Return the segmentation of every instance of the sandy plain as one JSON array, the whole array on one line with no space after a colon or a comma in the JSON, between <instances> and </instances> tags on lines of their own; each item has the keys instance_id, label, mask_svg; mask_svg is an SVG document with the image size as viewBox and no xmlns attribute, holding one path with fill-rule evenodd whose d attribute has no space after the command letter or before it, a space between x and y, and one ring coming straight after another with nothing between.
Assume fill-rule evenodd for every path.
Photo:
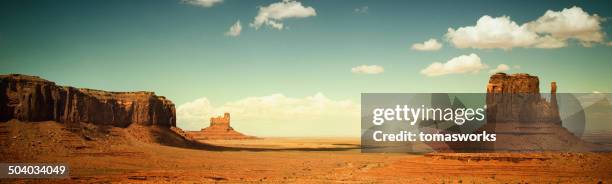
<instances>
[{"instance_id":1,"label":"sandy plain","mask_svg":"<svg viewBox=\"0 0 612 184\"><path fill-rule=\"evenodd\" d=\"M442 154L372 153L361 153L358 138L266 138L251 140L231 140L196 142L187 142L165 129L133 126L125 128L89 126L84 125L75 131L55 122L41 122L31 123L12 120L0 124L0 163L66 163L71 167L70 176L63 179L0 179L1 183L610 183L612 179L612 153L563 153L555 152L521 153L446 153Z\"/></svg>"}]
</instances>

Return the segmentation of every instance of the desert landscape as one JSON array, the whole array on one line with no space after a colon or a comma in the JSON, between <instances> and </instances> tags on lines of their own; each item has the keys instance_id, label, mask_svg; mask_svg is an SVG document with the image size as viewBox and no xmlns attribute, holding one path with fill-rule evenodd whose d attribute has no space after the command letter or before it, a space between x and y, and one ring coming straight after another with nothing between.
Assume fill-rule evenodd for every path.
<instances>
[{"instance_id":1,"label":"desert landscape","mask_svg":"<svg viewBox=\"0 0 612 184\"><path fill-rule=\"evenodd\" d=\"M66 130L62 124L55 122L39 122L31 123L12 120L0 125L1 138L3 150L1 156L2 162L67 163L71 168L70 178L61 179L3 179L2 183L83 183L112 182L120 183L133 182L156 183L235 183L239 182L250 183L402 183L406 182L423 183L608 183L612 174L612 154L608 153L454 153L420 155L400 153L361 153L359 149L359 140L355 138L268 138L245 140L222 140L203 143L188 143L168 131L149 127L132 126L127 128L111 128L103 130L95 128L84 128L85 133L77 133Z\"/></svg>"},{"instance_id":2,"label":"desert landscape","mask_svg":"<svg viewBox=\"0 0 612 184\"><path fill-rule=\"evenodd\" d=\"M37 77L21 75L3 75L2 80L2 117L5 121L0 124L0 160L5 163L64 163L70 166L70 177L61 179L2 179L2 183L90 183L105 182L122 183L133 182L156 183L238 183L419 183L609 183L612 176L612 154L608 152L554 152L438 153L415 154L405 153L361 153L359 138L325 137L259 137L241 134L231 127L230 114L210 119L210 127L197 131L184 131L174 126L174 105L168 100L149 92L121 93L58 86L51 82Z\"/></svg>"},{"instance_id":3,"label":"desert landscape","mask_svg":"<svg viewBox=\"0 0 612 184\"><path fill-rule=\"evenodd\" d=\"M339 0L331 1L303 0L96 0L78 1L34 0L0 0L0 183L358 183L518 184L537 183L612 183L612 38L612 1L545 0L523 1L492 0L458 1Z\"/></svg>"}]
</instances>

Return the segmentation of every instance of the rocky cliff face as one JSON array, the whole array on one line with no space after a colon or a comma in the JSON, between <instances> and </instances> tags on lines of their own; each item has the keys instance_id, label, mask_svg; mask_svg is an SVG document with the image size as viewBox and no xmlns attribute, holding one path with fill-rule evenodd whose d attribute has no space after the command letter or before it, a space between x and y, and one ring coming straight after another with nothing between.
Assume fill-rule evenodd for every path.
<instances>
[{"instance_id":1,"label":"rocky cliff face","mask_svg":"<svg viewBox=\"0 0 612 184\"><path fill-rule=\"evenodd\" d=\"M7 121L14 118L23 121L55 121L68 124L81 122L102 125L109 125L121 127L126 127L133 123L143 125L176 126L175 110L174 103L162 96L158 96L151 92L111 92L73 87L59 86L53 82L34 76L14 74L10 75L0 75L0 121Z\"/></svg>"},{"instance_id":2,"label":"rocky cliff face","mask_svg":"<svg viewBox=\"0 0 612 184\"><path fill-rule=\"evenodd\" d=\"M487 95L486 99L487 107L487 123L477 131L484 131L497 134L497 140L493 142L482 142L474 143L481 150L508 151L584 151L595 148L590 144L586 143L566 129L563 125L560 117L556 91L558 86L555 82L550 83L551 89L550 94L541 94L538 87L539 81L537 76L532 76L528 74L515 74L509 75L502 73L498 73L491 76L487 88Z\"/></svg>"},{"instance_id":3,"label":"rocky cliff face","mask_svg":"<svg viewBox=\"0 0 612 184\"><path fill-rule=\"evenodd\" d=\"M550 123L559 124L561 123L558 110L556 98L556 89L557 87L555 81L551 85L551 97L550 102L542 97L539 90L539 80L537 76L532 76L528 74L517 74L509 75L502 73L498 73L491 76L487 88L487 122L492 123L517 122L522 123Z\"/></svg>"},{"instance_id":4,"label":"rocky cliff face","mask_svg":"<svg viewBox=\"0 0 612 184\"><path fill-rule=\"evenodd\" d=\"M210 126L220 126L224 128L231 128L230 125L230 114L228 113L224 113L224 116L215 117L211 117L210 120Z\"/></svg>"},{"instance_id":5,"label":"rocky cliff face","mask_svg":"<svg viewBox=\"0 0 612 184\"><path fill-rule=\"evenodd\" d=\"M487 93L515 93L513 94L522 93L540 94L539 85L539 80L537 76L532 76L528 74L521 73L510 75L503 73L498 73L491 76L489 82L487 86Z\"/></svg>"}]
</instances>

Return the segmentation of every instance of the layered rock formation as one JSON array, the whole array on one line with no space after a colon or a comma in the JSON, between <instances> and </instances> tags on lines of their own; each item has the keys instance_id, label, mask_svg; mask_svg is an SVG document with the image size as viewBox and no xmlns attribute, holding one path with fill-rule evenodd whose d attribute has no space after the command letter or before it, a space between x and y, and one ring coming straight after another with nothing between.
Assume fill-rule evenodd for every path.
<instances>
[{"instance_id":1,"label":"layered rock formation","mask_svg":"<svg viewBox=\"0 0 612 184\"><path fill-rule=\"evenodd\" d=\"M202 129L199 131L193 131L187 132L187 137L198 140L205 140L226 139L228 140L233 139L249 139L256 138L252 136L248 136L234 130L230 125L230 114L226 112L223 116L215 117L210 118L210 126Z\"/></svg>"},{"instance_id":2,"label":"layered rock formation","mask_svg":"<svg viewBox=\"0 0 612 184\"><path fill-rule=\"evenodd\" d=\"M120 127L126 127L133 123L141 125L176 126L175 109L174 104L169 100L152 92L110 92L90 89L59 86L53 82L34 76L12 74L10 75L0 75L0 121L7 121L11 119L17 119L21 121L35 122L40 121L55 121L68 124L75 123L90 123L98 125L110 125Z\"/></svg>"},{"instance_id":3,"label":"layered rock formation","mask_svg":"<svg viewBox=\"0 0 612 184\"><path fill-rule=\"evenodd\" d=\"M549 102L541 96L539 88L539 80L537 76L532 76L528 74L518 74L508 75L504 73L498 73L491 76L487 88L487 123L521 122L519 123L546 123L561 124L556 97L556 89L557 87L555 82L551 82L551 97Z\"/></svg>"},{"instance_id":4,"label":"layered rock formation","mask_svg":"<svg viewBox=\"0 0 612 184\"><path fill-rule=\"evenodd\" d=\"M491 76L487 88L487 95L486 99L487 109L487 122L485 126L481 127L479 131L485 131L497 134L497 140L494 142L483 143L479 145L487 150L506 151L541 151L546 150L551 151L584 151L590 149L590 145L585 143L562 126L562 121L560 117L556 91L557 87L555 82L551 82L551 88L550 99L548 100L541 95L539 91L539 81L538 77L527 74L518 74L508 75L504 73L498 73Z\"/></svg>"}]
</instances>

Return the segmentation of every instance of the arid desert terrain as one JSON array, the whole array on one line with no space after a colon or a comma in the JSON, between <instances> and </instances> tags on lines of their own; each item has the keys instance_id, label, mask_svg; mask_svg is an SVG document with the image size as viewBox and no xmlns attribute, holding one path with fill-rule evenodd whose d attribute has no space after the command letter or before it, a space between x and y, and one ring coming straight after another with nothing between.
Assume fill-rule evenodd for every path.
<instances>
[{"instance_id":1,"label":"arid desert terrain","mask_svg":"<svg viewBox=\"0 0 612 184\"><path fill-rule=\"evenodd\" d=\"M69 177L58 179L1 179L2 183L212 183L220 182L229 183L610 183L612 176L612 153L578 152L446 153L413 154L407 153L361 153L359 138L297 138L273 138L242 134L232 128L229 113L210 119L210 126L199 131L184 131L176 126L175 106L171 101L152 92L111 92L57 85L53 82L38 77L13 74L1 76L0 91L0 163L59 163L68 165L70 169ZM493 90L524 81L536 83L538 78L524 74L509 76L497 74L491 78L519 82L491 86ZM548 132L527 136L530 142L538 142L538 137L550 137ZM562 137L554 139L560 146L571 140ZM538 95L539 88L528 89ZM515 113L507 113L505 117L514 117Z\"/></svg>"},{"instance_id":2,"label":"arid desert terrain","mask_svg":"<svg viewBox=\"0 0 612 184\"><path fill-rule=\"evenodd\" d=\"M414 155L408 154L360 153L358 138L267 138L244 140L223 140L200 142L188 142L166 129L134 125L124 128L83 125L80 129L69 130L63 125L53 121L29 123L12 120L0 124L0 143L3 149L0 155L2 162L65 163L71 167L70 177L63 179L3 179L1 183L71 183L112 182L121 183L132 182L155 183L243 183L426 183L610 183L612 175L612 153L481 153L457 153Z\"/></svg>"}]
</instances>

